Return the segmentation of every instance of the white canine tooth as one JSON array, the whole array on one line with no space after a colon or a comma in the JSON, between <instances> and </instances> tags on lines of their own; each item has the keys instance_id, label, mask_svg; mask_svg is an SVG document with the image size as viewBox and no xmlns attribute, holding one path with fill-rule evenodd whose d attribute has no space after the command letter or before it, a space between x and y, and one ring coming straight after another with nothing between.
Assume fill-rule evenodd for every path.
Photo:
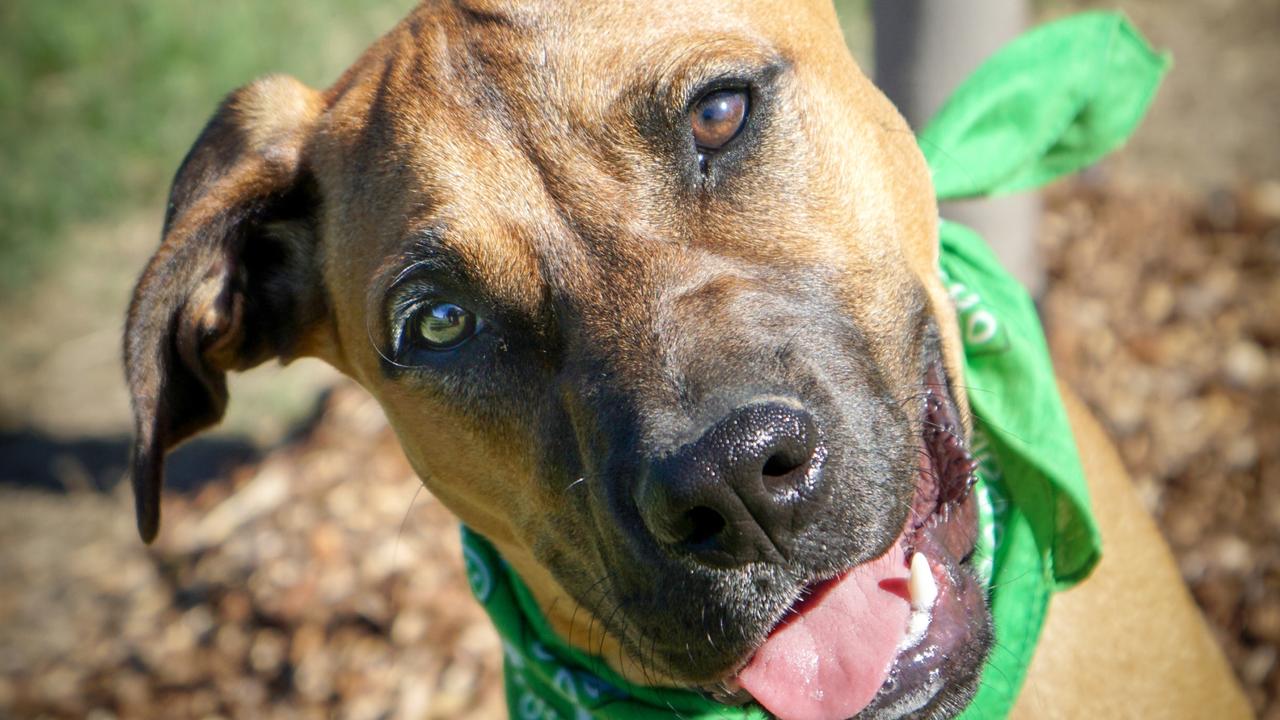
<instances>
[{"instance_id":1,"label":"white canine tooth","mask_svg":"<svg viewBox=\"0 0 1280 720\"><path fill-rule=\"evenodd\" d=\"M928 562L923 553L917 552L913 554L910 566L910 573L908 581L908 591L913 609L927 611L932 609L938 594L938 588Z\"/></svg>"}]
</instances>

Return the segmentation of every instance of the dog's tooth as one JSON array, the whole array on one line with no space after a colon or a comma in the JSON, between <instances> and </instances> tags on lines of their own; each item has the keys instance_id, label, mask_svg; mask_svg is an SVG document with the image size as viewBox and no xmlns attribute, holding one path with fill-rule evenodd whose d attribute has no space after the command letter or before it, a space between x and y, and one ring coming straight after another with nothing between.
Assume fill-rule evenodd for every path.
<instances>
[{"instance_id":1,"label":"dog's tooth","mask_svg":"<svg viewBox=\"0 0 1280 720\"><path fill-rule=\"evenodd\" d=\"M913 555L910 565L910 573L908 581L908 589L912 609L926 611L931 610L936 600L938 593L937 585L927 560L922 552L917 552Z\"/></svg>"}]
</instances>

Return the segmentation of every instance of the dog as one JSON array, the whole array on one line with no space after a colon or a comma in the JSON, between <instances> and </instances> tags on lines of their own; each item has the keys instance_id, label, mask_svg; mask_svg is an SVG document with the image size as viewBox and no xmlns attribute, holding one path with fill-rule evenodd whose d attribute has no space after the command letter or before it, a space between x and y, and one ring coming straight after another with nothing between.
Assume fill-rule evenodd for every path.
<instances>
[{"instance_id":1,"label":"dog","mask_svg":"<svg viewBox=\"0 0 1280 720\"><path fill-rule=\"evenodd\" d=\"M137 425L132 469L140 533L149 542L158 531L163 460L170 448L220 420L227 402L226 375L277 358L320 357L360 383L381 403L414 469L430 490L496 549L526 584L558 635L638 684L700 690L732 704L758 700L780 717L950 717L970 703L993 645L988 612L970 568L975 516L920 502L926 480L962 508L970 472L961 444L969 428L958 326L937 270L937 209L927 169L907 124L853 63L829 0L663 1L438 0L421 4L325 91L272 75L233 92L218 109L176 173L160 246L136 286L127 320L124 354ZM1085 584L1055 598L1014 715L1027 718L1246 716L1247 706L1105 435L1067 388L1062 388L1107 550ZM954 610L927 631L937 659L888 693L880 686L911 608L905 600L869 599L877 583L902 580L917 595L902 549L920 513L949 540L932 557L933 594ZM788 696L788 673L755 667L774 630L817 592L836 598L860 637L813 637L818 695ZM923 442L926 427L949 424L956 443Z\"/></svg>"}]
</instances>

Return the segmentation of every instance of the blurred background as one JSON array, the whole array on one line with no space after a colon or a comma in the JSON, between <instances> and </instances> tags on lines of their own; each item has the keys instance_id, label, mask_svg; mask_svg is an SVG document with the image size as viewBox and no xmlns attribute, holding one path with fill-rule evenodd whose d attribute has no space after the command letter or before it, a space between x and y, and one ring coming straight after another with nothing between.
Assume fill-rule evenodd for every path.
<instances>
[{"instance_id":1,"label":"blurred background","mask_svg":"<svg viewBox=\"0 0 1280 720\"><path fill-rule=\"evenodd\" d=\"M59 0L6 0L0 4L0 441L0 718L230 717L501 718L499 645L466 588L453 519L413 478L376 404L317 362L260 368L234 380L229 418L218 430L181 448L172 458L163 534L150 549L137 540L124 470L131 427L117 350L129 289L158 240L168 180L221 96L258 75L279 70L323 87L412 6L411 0L125 0L91 4ZM1280 0L1204 0L1200 2L1040 0L1029 5L1031 23L1087 7L1121 7L1158 47L1172 50L1176 63L1142 128L1126 151L1044 193L1034 243L1043 290L1040 303L1056 362L1109 428L1179 559L1181 569L1262 717L1280 718L1280 154ZM867 3L838 2L851 48L869 72L876 57Z\"/></svg>"}]
</instances>

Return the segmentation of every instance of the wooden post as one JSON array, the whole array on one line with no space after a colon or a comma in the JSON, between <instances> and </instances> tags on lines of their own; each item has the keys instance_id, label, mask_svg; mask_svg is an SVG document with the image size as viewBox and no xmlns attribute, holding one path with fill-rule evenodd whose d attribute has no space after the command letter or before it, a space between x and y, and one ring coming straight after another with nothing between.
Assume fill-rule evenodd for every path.
<instances>
[{"instance_id":1,"label":"wooden post","mask_svg":"<svg viewBox=\"0 0 1280 720\"><path fill-rule=\"evenodd\" d=\"M972 3L959 0L872 0L875 45L874 50L876 82L897 106L914 129L919 129L936 111L955 88L990 55L1025 29L1029 13L1026 0L980 0ZM941 209L942 215L976 229L993 247L1003 263L1037 297L1044 288L1043 266L1036 247L1041 209L1040 197L1032 192L988 200L945 203Z\"/></svg>"}]
</instances>

